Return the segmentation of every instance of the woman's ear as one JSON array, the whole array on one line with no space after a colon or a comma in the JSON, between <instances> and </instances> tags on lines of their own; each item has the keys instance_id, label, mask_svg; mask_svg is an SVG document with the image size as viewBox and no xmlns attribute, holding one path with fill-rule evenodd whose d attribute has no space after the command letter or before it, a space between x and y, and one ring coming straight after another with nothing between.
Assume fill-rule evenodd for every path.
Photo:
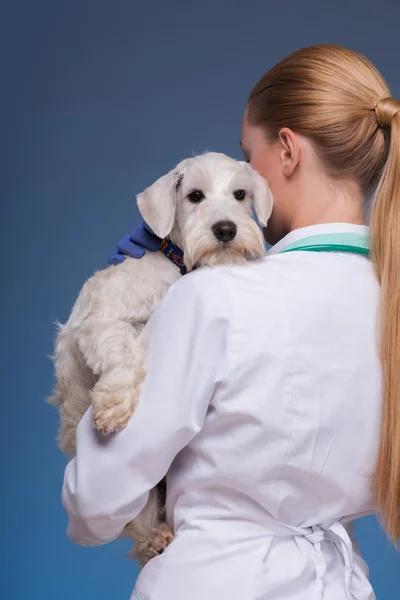
<instances>
[{"instance_id":1,"label":"woman's ear","mask_svg":"<svg viewBox=\"0 0 400 600\"><path fill-rule=\"evenodd\" d=\"M156 235L161 238L164 238L170 234L173 228L175 220L177 191L176 188L179 176L177 172L173 170L159 179L153 184L137 196L137 204L142 217Z\"/></svg>"},{"instance_id":2,"label":"woman's ear","mask_svg":"<svg viewBox=\"0 0 400 600\"><path fill-rule=\"evenodd\" d=\"M300 160L300 149L296 135L290 128L282 128L279 133L279 139L281 146L280 160L283 172L286 177L290 177L297 167Z\"/></svg>"}]
</instances>

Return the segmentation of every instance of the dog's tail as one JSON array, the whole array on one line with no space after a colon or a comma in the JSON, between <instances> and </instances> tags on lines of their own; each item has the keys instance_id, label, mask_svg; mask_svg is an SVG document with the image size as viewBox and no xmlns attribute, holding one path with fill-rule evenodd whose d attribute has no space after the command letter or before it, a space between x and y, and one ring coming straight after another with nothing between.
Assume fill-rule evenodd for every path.
<instances>
[{"instance_id":1,"label":"dog's tail","mask_svg":"<svg viewBox=\"0 0 400 600\"><path fill-rule=\"evenodd\" d=\"M59 407L60 415L60 427L57 438L59 448L68 455L74 456L76 447L76 429L80 420L90 405L90 398L89 394L97 379L84 362L74 336L71 331L71 327L66 327L57 322L58 332L55 345L55 352L52 358L54 362L56 381L52 396L47 399L48 403Z\"/></svg>"}]
</instances>

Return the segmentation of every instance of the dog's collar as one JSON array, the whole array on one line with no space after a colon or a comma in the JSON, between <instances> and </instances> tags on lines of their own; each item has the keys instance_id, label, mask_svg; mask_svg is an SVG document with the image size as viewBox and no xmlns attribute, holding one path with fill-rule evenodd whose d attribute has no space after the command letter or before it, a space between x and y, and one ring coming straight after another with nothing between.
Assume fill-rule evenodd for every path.
<instances>
[{"instance_id":1,"label":"dog's collar","mask_svg":"<svg viewBox=\"0 0 400 600\"><path fill-rule=\"evenodd\" d=\"M161 241L160 249L163 254L180 269L180 273L184 276L187 272L187 269L184 263L183 258L183 251L172 243L171 241L166 238Z\"/></svg>"}]
</instances>

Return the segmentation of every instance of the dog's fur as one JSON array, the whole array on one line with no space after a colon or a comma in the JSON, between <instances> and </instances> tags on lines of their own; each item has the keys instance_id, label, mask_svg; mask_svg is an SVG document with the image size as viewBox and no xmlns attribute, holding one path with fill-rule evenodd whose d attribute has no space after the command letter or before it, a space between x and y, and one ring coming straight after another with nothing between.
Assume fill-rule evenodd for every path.
<instances>
[{"instance_id":1,"label":"dog's fur","mask_svg":"<svg viewBox=\"0 0 400 600\"><path fill-rule=\"evenodd\" d=\"M59 406L61 423L58 446L71 457L76 451L76 426L92 403L95 427L104 434L121 430L131 417L137 404L140 385L144 377L143 363L146 347L143 328L170 286L181 276L178 268L160 252L147 252L141 260L127 258L122 264L98 272L86 282L65 325L60 325L55 348L56 387L50 402ZM137 197L139 209L144 219L160 238L167 237L184 251L184 260L188 270L204 265L239 264L264 256L264 244L261 232L253 217L253 208L261 225L265 226L272 210L272 197L266 182L245 163L236 161L222 154L208 153L182 161L173 171L162 177ZM136 519L127 526L125 533L134 539L134 556L143 564L164 549L173 538L173 531L164 523L165 489L160 485L151 492L147 505ZM223 242L217 239L212 227L223 220L236 224L237 234L231 241ZM201 191L205 198L199 202L193 203L188 196L195 190ZM235 190L245 190L245 198L239 201L234 195Z\"/></svg>"}]
</instances>

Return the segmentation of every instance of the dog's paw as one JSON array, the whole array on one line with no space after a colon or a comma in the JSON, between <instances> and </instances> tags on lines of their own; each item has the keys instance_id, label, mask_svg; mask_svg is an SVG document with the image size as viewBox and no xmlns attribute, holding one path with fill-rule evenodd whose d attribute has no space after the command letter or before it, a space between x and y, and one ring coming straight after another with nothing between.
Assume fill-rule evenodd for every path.
<instances>
[{"instance_id":1,"label":"dog's paw","mask_svg":"<svg viewBox=\"0 0 400 600\"><path fill-rule=\"evenodd\" d=\"M136 407L138 393L133 386L112 390L96 389L96 385L91 394L92 400L94 425L99 432L103 435L107 435L121 430L126 426L132 415Z\"/></svg>"},{"instance_id":2,"label":"dog's paw","mask_svg":"<svg viewBox=\"0 0 400 600\"><path fill-rule=\"evenodd\" d=\"M142 546L140 554L141 554L141 562L143 565L156 556L162 553L174 539L174 532L166 523L162 523L157 529L153 536L147 540L145 544Z\"/></svg>"}]
</instances>

